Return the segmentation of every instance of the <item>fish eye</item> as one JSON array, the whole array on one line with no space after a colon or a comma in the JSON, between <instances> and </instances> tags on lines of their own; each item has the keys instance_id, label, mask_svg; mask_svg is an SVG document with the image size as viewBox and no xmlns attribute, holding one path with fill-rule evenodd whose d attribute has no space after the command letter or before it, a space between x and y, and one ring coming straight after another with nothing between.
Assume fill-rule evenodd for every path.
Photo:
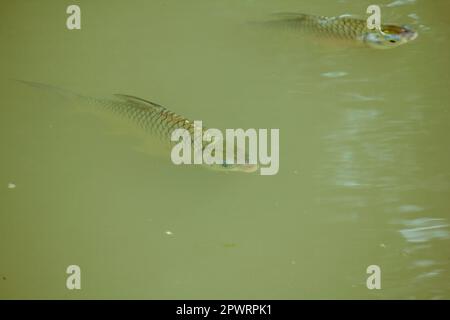
<instances>
[{"instance_id":1,"label":"fish eye","mask_svg":"<svg viewBox=\"0 0 450 320\"><path fill-rule=\"evenodd\" d=\"M389 40L389 42L394 43L396 43L396 40Z\"/></svg>"}]
</instances>

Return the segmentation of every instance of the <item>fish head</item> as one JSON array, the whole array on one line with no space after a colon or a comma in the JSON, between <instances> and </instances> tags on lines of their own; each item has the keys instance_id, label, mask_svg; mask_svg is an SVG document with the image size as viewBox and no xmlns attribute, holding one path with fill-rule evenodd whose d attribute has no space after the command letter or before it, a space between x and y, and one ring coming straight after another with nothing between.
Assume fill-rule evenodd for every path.
<instances>
[{"instance_id":1,"label":"fish head","mask_svg":"<svg viewBox=\"0 0 450 320\"><path fill-rule=\"evenodd\" d=\"M219 163L208 164L206 165L209 169L217 171L230 172L236 172L253 173L259 169L259 165L257 164L250 163L248 154L246 151L245 154L245 163L237 163L235 155L239 152L244 152L237 148L236 148L234 153L232 157L234 161L227 161L226 151L224 149L222 159Z\"/></svg>"},{"instance_id":2,"label":"fish head","mask_svg":"<svg viewBox=\"0 0 450 320\"><path fill-rule=\"evenodd\" d=\"M383 25L380 30L376 30L372 32L367 33L364 38L364 42L370 46L374 48L381 49L387 49L397 47L401 45L411 41L417 38L418 33L411 28L407 26Z\"/></svg>"}]
</instances>

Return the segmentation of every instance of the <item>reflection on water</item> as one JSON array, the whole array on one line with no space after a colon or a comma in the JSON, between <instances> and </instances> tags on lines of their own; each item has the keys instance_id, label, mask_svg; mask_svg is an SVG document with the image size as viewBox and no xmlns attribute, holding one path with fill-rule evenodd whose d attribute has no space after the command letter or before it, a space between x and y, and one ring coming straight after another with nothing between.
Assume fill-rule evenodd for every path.
<instances>
[{"instance_id":1,"label":"reflection on water","mask_svg":"<svg viewBox=\"0 0 450 320\"><path fill-rule=\"evenodd\" d=\"M333 72L327 72L320 74L324 77L329 78L336 78L343 77L347 75L347 73L343 71L337 71Z\"/></svg>"},{"instance_id":2,"label":"reflection on water","mask_svg":"<svg viewBox=\"0 0 450 320\"><path fill-rule=\"evenodd\" d=\"M450 234L448 230L447 230L450 225L446 223L446 219L428 218L419 218L411 220L405 220L400 223L409 228L401 229L399 230L403 237L408 241L414 243L426 242L435 239L448 239Z\"/></svg>"},{"instance_id":3,"label":"reflection on water","mask_svg":"<svg viewBox=\"0 0 450 320\"><path fill-rule=\"evenodd\" d=\"M407 4L411 4L415 2L417 0L398 0L391 2L386 5L388 7L392 7L401 6Z\"/></svg>"}]
</instances>

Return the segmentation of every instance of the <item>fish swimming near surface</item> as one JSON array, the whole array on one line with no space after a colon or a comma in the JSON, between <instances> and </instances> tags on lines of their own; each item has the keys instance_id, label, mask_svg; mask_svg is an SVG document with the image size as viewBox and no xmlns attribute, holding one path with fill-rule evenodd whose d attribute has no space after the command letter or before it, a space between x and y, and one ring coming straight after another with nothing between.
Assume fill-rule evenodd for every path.
<instances>
[{"instance_id":1,"label":"fish swimming near surface","mask_svg":"<svg viewBox=\"0 0 450 320\"><path fill-rule=\"evenodd\" d=\"M417 38L418 33L408 26L402 26L391 24L381 24L380 30L376 29L372 30L367 27L367 21L363 19L358 19L349 15L345 15L334 17L317 16L299 13L275 13L273 19L264 22L269 25L298 30L303 30L312 34L329 38L352 41L352 42L363 44L370 47L380 49L387 49L396 47L409 42Z\"/></svg>"},{"instance_id":2,"label":"fish swimming near surface","mask_svg":"<svg viewBox=\"0 0 450 320\"><path fill-rule=\"evenodd\" d=\"M171 111L165 107L156 103L133 96L124 94L114 94L114 98L108 99L90 97L57 87L45 84L35 82L20 80L16 81L30 86L47 90L68 98L73 98L90 106L99 109L115 114L120 117L129 120L151 136L159 138L169 146L175 144L171 140L171 134L176 129L186 129L191 135L191 140L194 141L194 132L195 128L194 123L186 118ZM253 172L258 169L258 165L247 163L243 164L229 163L226 162L226 155L224 150L223 162L218 164L202 164L210 169L225 171ZM202 128L202 137L207 128ZM235 148L235 159L238 151ZM203 145L201 152L205 146Z\"/></svg>"}]
</instances>

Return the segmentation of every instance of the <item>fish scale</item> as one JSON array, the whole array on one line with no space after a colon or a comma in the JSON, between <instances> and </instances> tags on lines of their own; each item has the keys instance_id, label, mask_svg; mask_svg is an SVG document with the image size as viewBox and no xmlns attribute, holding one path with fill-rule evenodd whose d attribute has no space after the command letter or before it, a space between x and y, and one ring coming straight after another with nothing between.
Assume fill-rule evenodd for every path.
<instances>
[{"instance_id":1,"label":"fish scale","mask_svg":"<svg viewBox=\"0 0 450 320\"><path fill-rule=\"evenodd\" d=\"M188 131L193 135L194 129L194 124L189 120L155 103L131 96L125 95L114 95L123 101L117 101L106 99L101 99L92 101L99 105L104 105L108 110L128 119L136 124L143 129L154 135L158 136L161 140L169 142L173 130L178 129L184 129Z\"/></svg>"},{"instance_id":2,"label":"fish scale","mask_svg":"<svg viewBox=\"0 0 450 320\"><path fill-rule=\"evenodd\" d=\"M362 20L353 19L347 18L328 18L324 16L318 16L304 15L300 14L297 18L289 18L292 20L296 20L299 26L307 29L316 33L323 34L330 36L337 36L341 38L352 39L357 40L359 35L361 35L368 30L366 26L366 21ZM289 22L289 19L284 21Z\"/></svg>"},{"instance_id":3,"label":"fish scale","mask_svg":"<svg viewBox=\"0 0 450 320\"><path fill-rule=\"evenodd\" d=\"M123 101L118 101L107 99L97 99L89 98L91 104L102 105L106 106L108 110L130 120L152 135L157 137L162 141L170 145L176 143L170 140L173 131L176 129L185 129L190 133L192 141L195 141L194 131L195 127L193 122L160 105L137 97L126 95L116 94L115 96ZM202 128L197 139L202 140L207 128ZM201 146L199 150L203 151L207 145L200 143L199 146Z\"/></svg>"}]
</instances>

